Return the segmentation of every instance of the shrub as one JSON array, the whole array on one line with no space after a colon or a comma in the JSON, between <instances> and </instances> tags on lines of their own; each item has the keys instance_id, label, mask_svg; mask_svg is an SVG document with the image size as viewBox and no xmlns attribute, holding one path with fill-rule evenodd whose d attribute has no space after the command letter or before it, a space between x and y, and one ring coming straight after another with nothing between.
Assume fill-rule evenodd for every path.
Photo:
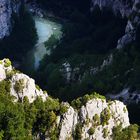
<instances>
[{"instance_id":1,"label":"shrub","mask_svg":"<svg viewBox=\"0 0 140 140\"><path fill-rule=\"evenodd\" d=\"M24 86L24 79L19 79L19 80L15 82L14 88L17 93L20 92L22 92L24 88L25 84Z\"/></svg>"},{"instance_id":2,"label":"shrub","mask_svg":"<svg viewBox=\"0 0 140 140\"><path fill-rule=\"evenodd\" d=\"M82 105L81 98L79 98L77 99L72 101L71 104L75 109L79 109Z\"/></svg>"},{"instance_id":3,"label":"shrub","mask_svg":"<svg viewBox=\"0 0 140 140\"><path fill-rule=\"evenodd\" d=\"M4 136L3 137L4 131L2 129L0 132L0 140L2 140Z\"/></svg>"},{"instance_id":4,"label":"shrub","mask_svg":"<svg viewBox=\"0 0 140 140\"><path fill-rule=\"evenodd\" d=\"M98 114L96 114L93 116L93 120L96 125L100 125L100 118Z\"/></svg>"},{"instance_id":5,"label":"shrub","mask_svg":"<svg viewBox=\"0 0 140 140\"><path fill-rule=\"evenodd\" d=\"M88 117L89 116L86 116L85 125L89 126L90 120Z\"/></svg>"},{"instance_id":6,"label":"shrub","mask_svg":"<svg viewBox=\"0 0 140 140\"><path fill-rule=\"evenodd\" d=\"M101 113L101 122L103 126L106 125L108 125L108 122L111 116L110 111L108 108L105 108Z\"/></svg>"},{"instance_id":7,"label":"shrub","mask_svg":"<svg viewBox=\"0 0 140 140\"><path fill-rule=\"evenodd\" d=\"M108 133L109 133L107 128L104 128L103 131L103 137L106 138L108 137Z\"/></svg>"},{"instance_id":8,"label":"shrub","mask_svg":"<svg viewBox=\"0 0 140 140\"><path fill-rule=\"evenodd\" d=\"M36 86L36 90L37 88L40 92L40 88L39 85L34 85Z\"/></svg>"},{"instance_id":9,"label":"shrub","mask_svg":"<svg viewBox=\"0 0 140 140\"><path fill-rule=\"evenodd\" d=\"M10 93L11 83L11 82L7 80L4 80L0 82L0 94L5 94L5 95Z\"/></svg>"},{"instance_id":10,"label":"shrub","mask_svg":"<svg viewBox=\"0 0 140 140\"><path fill-rule=\"evenodd\" d=\"M8 67L11 66L11 61L9 59L5 59L4 62L4 67Z\"/></svg>"},{"instance_id":11,"label":"shrub","mask_svg":"<svg viewBox=\"0 0 140 140\"><path fill-rule=\"evenodd\" d=\"M68 108L68 106L62 103L60 105L60 113L61 115L67 112Z\"/></svg>"},{"instance_id":12,"label":"shrub","mask_svg":"<svg viewBox=\"0 0 140 140\"><path fill-rule=\"evenodd\" d=\"M90 99L90 97L87 93L83 98L83 104L86 104Z\"/></svg>"},{"instance_id":13,"label":"shrub","mask_svg":"<svg viewBox=\"0 0 140 140\"><path fill-rule=\"evenodd\" d=\"M75 136L74 136L76 140L81 140L82 138L82 124L78 123L76 126L75 131Z\"/></svg>"},{"instance_id":14,"label":"shrub","mask_svg":"<svg viewBox=\"0 0 140 140\"><path fill-rule=\"evenodd\" d=\"M90 100L95 98L96 99L102 99L102 100L106 99L105 96L103 96L95 92L93 92L93 93L88 95L87 93L85 96L77 98L77 99L72 101L71 104L75 109L78 109L82 107L80 106L86 105L86 103Z\"/></svg>"},{"instance_id":15,"label":"shrub","mask_svg":"<svg viewBox=\"0 0 140 140\"><path fill-rule=\"evenodd\" d=\"M127 110L125 106L123 109L123 110L125 114Z\"/></svg>"},{"instance_id":16,"label":"shrub","mask_svg":"<svg viewBox=\"0 0 140 140\"><path fill-rule=\"evenodd\" d=\"M48 123L51 128L51 125L55 122L57 117L56 118L56 114L52 111L47 114L49 114L48 117L49 115L48 122Z\"/></svg>"},{"instance_id":17,"label":"shrub","mask_svg":"<svg viewBox=\"0 0 140 140\"><path fill-rule=\"evenodd\" d=\"M103 99L103 100L106 99L105 96L99 94L95 92L90 95L91 100L92 98Z\"/></svg>"},{"instance_id":18,"label":"shrub","mask_svg":"<svg viewBox=\"0 0 140 140\"><path fill-rule=\"evenodd\" d=\"M134 124L129 126L128 127L123 129L121 125L118 126L113 128L113 140L136 140L140 139L140 136L138 134L138 129L139 129L138 125Z\"/></svg>"},{"instance_id":19,"label":"shrub","mask_svg":"<svg viewBox=\"0 0 140 140\"><path fill-rule=\"evenodd\" d=\"M47 94L47 91L45 90L44 89L43 94Z\"/></svg>"},{"instance_id":20,"label":"shrub","mask_svg":"<svg viewBox=\"0 0 140 140\"><path fill-rule=\"evenodd\" d=\"M13 75L17 73L22 73L20 71L13 69L9 71L7 69L6 72L6 78L8 79L12 78Z\"/></svg>"},{"instance_id":21,"label":"shrub","mask_svg":"<svg viewBox=\"0 0 140 140\"><path fill-rule=\"evenodd\" d=\"M95 129L96 128L92 127L88 130L88 134L90 135L93 135L95 133Z\"/></svg>"},{"instance_id":22,"label":"shrub","mask_svg":"<svg viewBox=\"0 0 140 140\"><path fill-rule=\"evenodd\" d=\"M50 97L47 97L47 99L45 103L44 103L47 111L53 111L51 110L55 111L59 111L60 109L60 104L58 99L54 99Z\"/></svg>"}]
</instances>

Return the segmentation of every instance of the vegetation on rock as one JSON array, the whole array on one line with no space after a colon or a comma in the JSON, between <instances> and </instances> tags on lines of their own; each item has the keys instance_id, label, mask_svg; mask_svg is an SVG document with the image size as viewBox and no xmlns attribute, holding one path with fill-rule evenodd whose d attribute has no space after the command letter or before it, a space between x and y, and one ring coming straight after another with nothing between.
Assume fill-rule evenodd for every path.
<instances>
[{"instance_id":1,"label":"vegetation on rock","mask_svg":"<svg viewBox=\"0 0 140 140\"><path fill-rule=\"evenodd\" d=\"M107 108L105 108L101 113L101 123L104 127L104 125L108 125L108 122L111 117L111 114L109 109Z\"/></svg>"},{"instance_id":2,"label":"vegetation on rock","mask_svg":"<svg viewBox=\"0 0 140 140\"><path fill-rule=\"evenodd\" d=\"M106 99L105 96L103 96L95 92L92 92L94 93L87 95L89 94L87 94L82 97L80 97L72 101L71 104L76 110L77 107L77 109L81 108L81 106L85 105L89 100L94 99L98 99L105 100Z\"/></svg>"},{"instance_id":3,"label":"vegetation on rock","mask_svg":"<svg viewBox=\"0 0 140 140\"><path fill-rule=\"evenodd\" d=\"M139 129L138 125L130 125L129 127L122 129L120 124L119 126L114 128L113 133L113 140L129 140L127 139L132 140L140 139L140 137L138 133L138 129Z\"/></svg>"},{"instance_id":4,"label":"vegetation on rock","mask_svg":"<svg viewBox=\"0 0 140 140\"><path fill-rule=\"evenodd\" d=\"M95 131L95 129L96 128L92 127L88 130L89 135L93 135Z\"/></svg>"}]
</instances>

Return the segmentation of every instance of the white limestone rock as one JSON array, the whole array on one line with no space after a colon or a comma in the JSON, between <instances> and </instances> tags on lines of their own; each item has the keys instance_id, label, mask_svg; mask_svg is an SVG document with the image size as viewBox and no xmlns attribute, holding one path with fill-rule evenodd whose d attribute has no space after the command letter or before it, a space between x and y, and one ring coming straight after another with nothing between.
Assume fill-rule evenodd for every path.
<instances>
[{"instance_id":1,"label":"white limestone rock","mask_svg":"<svg viewBox=\"0 0 140 140\"><path fill-rule=\"evenodd\" d=\"M68 111L63 115L63 119L64 118L61 123L61 126L59 138L61 140L65 140L72 135L72 131L73 131L75 126L77 122L77 111L76 113L72 107L69 107Z\"/></svg>"},{"instance_id":2,"label":"white limestone rock","mask_svg":"<svg viewBox=\"0 0 140 140\"><path fill-rule=\"evenodd\" d=\"M6 80L6 74L12 70L12 66L11 65L7 66L9 65L6 65L7 61L9 61L9 63L11 63L9 59L4 59L0 61L0 81L4 80L5 78Z\"/></svg>"},{"instance_id":3,"label":"white limestone rock","mask_svg":"<svg viewBox=\"0 0 140 140\"><path fill-rule=\"evenodd\" d=\"M64 62L66 63L62 64L62 69L61 70L63 74L63 75L67 81L68 83L71 79L72 73L72 69L70 64L68 62Z\"/></svg>"},{"instance_id":4,"label":"white limestone rock","mask_svg":"<svg viewBox=\"0 0 140 140\"><path fill-rule=\"evenodd\" d=\"M44 101L45 101L48 95L43 93L44 92L40 89L41 90L37 89L37 88L35 84L35 81L31 78L26 75L21 73L18 73L14 75L13 76L11 80L11 93L10 91L11 95L12 95L17 98L14 100L16 101L21 100L22 102L25 96L28 97L30 103L32 103L37 97L41 97L43 100ZM19 80L23 81L23 86L21 91L17 91L15 88L16 84L16 82L21 81Z\"/></svg>"},{"instance_id":5,"label":"white limestone rock","mask_svg":"<svg viewBox=\"0 0 140 140\"><path fill-rule=\"evenodd\" d=\"M85 106L82 106L78 113L71 107L69 107L68 111L65 113L61 119L61 123L59 125L60 131L59 140L66 140L69 138L74 139L73 137L76 125L80 123L82 124L82 136L81 140L87 139L92 140L94 139L99 140L112 140L112 129L120 124L122 124L123 129L124 128L130 125L128 116L128 112L125 105L122 102L118 101L114 101L106 102L106 100L104 99L99 99L95 98L88 101ZM97 126L93 125L95 123L93 119L93 115L94 117L96 113L99 117L101 120L101 114L105 109L109 110L110 117L107 124L103 125L101 122ZM95 131L93 135L89 135L89 129L92 127L94 127ZM105 128L108 132L108 135L105 139L103 132Z\"/></svg>"},{"instance_id":6,"label":"white limestone rock","mask_svg":"<svg viewBox=\"0 0 140 140\"><path fill-rule=\"evenodd\" d=\"M82 106L81 110L80 111L83 122L87 117L92 120L93 116L96 114L100 115L100 114L104 109L105 107L106 109L107 105L106 100L98 99L99 100L95 99L93 99L89 101L86 103L86 106Z\"/></svg>"},{"instance_id":7,"label":"white limestone rock","mask_svg":"<svg viewBox=\"0 0 140 140\"><path fill-rule=\"evenodd\" d=\"M112 118L114 122L114 125L117 125L118 122L118 126L120 124L122 124L123 129L124 128L130 125L129 123L128 112L126 107L122 102L115 100L116 101L112 101L110 104L112 105L109 106L110 110L110 112L112 115L113 113Z\"/></svg>"},{"instance_id":8,"label":"white limestone rock","mask_svg":"<svg viewBox=\"0 0 140 140\"><path fill-rule=\"evenodd\" d=\"M68 138L74 139L73 135L74 136L77 124L82 124L82 132L81 137L82 135L82 140L87 139L92 140L96 138L96 140L112 140L111 136L113 127L117 126L121 123L123 128L124 128L130 125L129 124L128 112L125 105L121 102L119 101L115 101L107 102L105 98L100 99L97 95L97 98L90 99L85 105L81 106L81 108L77 110L72 107L67 103L63 103L64 105L68 107L68 108L67 112L62 115L58 114L56 122L56 126L60 131L58 140L65 140L70 139ZM15 97L15 102L20 100L22 102L25 96L29 99L30 104L31 103L38 97L40 97L45 101L48 96L46 92L45 95L42 90L37 86L36 87L35 82L33 79L26 75L22 73L16 72L12 66L11 67L11 62L7 59L3 59L0 63L0 74L1 80L7 79L7 75L8 79L11 83L10 94ZM106 110L108 110L110 115L108 122L103 125L101 117L102 116L101 114ZM98 114L99 120L99 124L95 127L94 123L95 123L94 117L96 113L97 116ZM95 130L94 134L90 135L89 134L89 129L93 126ZM103 133L104 129L108 129L108 135L105 139ZM8 77L8 72L13 74L9 76ZM45 140L49 140L48 136ZM48 132L44 133L48 135Z\"/></svg>"},{"instance_id":9,"label":"white limestone rock","mask_svg":"<svg viewBox=\"0 0 140 140\"><path fill-rule=\"evenodd\" d=\"M13 68L11 64L11 61L8 59L4 59L0 61L0 81L4 80L8 78L8 79L10 82L11 83L10 94L14 96L15 97L15 101L19 101L17 100L23 101L24 97L27 96L29 100L30 104L31 103L38 97L41 97L44 102L48 96L46 92L44 92L36 85L34 80L28 76L22 73L20 73ZM15 87L17 83L21 83L18 86L18 91Z\"/></svg>"},{"instance_id":10,"label":"white limestone rock","mask_svg":"<svg viewBox=\"0 0 140 140\"><path fill-rule=\"evenodd\" d=\"M116 101L112 101L111 103L107 103L106 100L97 99L93 99L89 101L88 101L85 107L87 111L86 114L83 115L86 116L85 121L88 118L90 120L88 125L84 125L82 135L83 133L82 138L83 140L87 138L89 138L91 140L96 138L96 140L113 139L111 138L112 132L113 127L118 125L122 123L123 124L122 126L123 128L129 126L129 121L128 114L127 110L124 111L124 107L126 110L126 108L124 104L122 102ZM101 116L101 114L104 109L109 109L111 116L109 120L107 125L104 126L102 125L101 124L95 127L95 131L93 135L91 136L89 136L88 131L91 127L93 127L92 123L95 121L93 121L93 117L96 113L99 116ZM103 137L103 130L106 129L108 130L108 137L106 138ZM81 113L83 113L82 111ZM112 105L109 105L110 104Z\"/></svg>"}]
</instances>

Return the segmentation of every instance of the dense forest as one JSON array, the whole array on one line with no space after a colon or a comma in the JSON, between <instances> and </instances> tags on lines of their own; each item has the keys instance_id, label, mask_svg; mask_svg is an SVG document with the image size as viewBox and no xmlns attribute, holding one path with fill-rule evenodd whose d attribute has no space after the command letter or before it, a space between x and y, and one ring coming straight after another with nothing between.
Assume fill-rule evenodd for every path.
<instances>
[{"instance_id":1,"label":"dense forest","mask_svg":"<svg viewBox=\"0 0 140 140\"><path fill-rule=\"evenodd\" d=\"M36 74L35 79L40 83L41 87L46 88L50 94L63 100L69 100L73 99L82 95L86 92L95 91L106 93L113 90L109 86L109 88L103 85L104 81L100 82L99 79L101 78L97 78L88 74L91 67L95 67L101 65L103 61L109 54L116 47L118 39L124 34L124 29L126 25L126 19L122 19L120 15L115 15L108 9L104 8L101 12L99 8L100 7L96 7L92 13L84 12L77 8L77 12L72 13L67 19L69 20L63 24L63 38L57 44L57 48L53 49L51 55L49 56L46 55L41 63L40 68ZM71 65L72 69L78 68L80 69L71 81L72 82L67 82L63 74L60 70L64 62L68 62ZM79 77L81 78L79 83ZM103 77L105 81L105 77Z\"/></svg>"}]
</instances>

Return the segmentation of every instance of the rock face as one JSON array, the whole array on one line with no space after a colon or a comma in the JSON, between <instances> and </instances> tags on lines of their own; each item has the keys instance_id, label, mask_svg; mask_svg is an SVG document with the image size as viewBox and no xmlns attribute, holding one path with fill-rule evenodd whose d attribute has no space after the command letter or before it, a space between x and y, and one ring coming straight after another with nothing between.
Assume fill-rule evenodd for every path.
<instances>
[{"instance_id":1,"label":"rock face","mask_svg":"<svg viewBox=\"0 0 140 140\"><path fill-rule=\"evenodd\" d=\"M105 7L111 8L115 13L119 12L123 15L121 16L128 16L131 12L133 5L135 2L135 0L92 0L92 6L95 7L93 6L98 5L101 9Z\"/></svg>"},{"instance_id":2,"label":"rock face","mask_svg":"<svg viewBox=\"0 0 140 140\"><path fill-rule=\"evenodd\" d=\"M102 9L105 7L112 9L112 10L115 14L119 13L123 16L121 17L127 17L128 19L127 25L125 31L125 35L118 40L118 44L117 47L118 49L123 47L129 43L135 40L135 34L136 29L140 22L139 14L140 12L140 1L138 0L92 0L92 5L91 10L93 10L95 6L99 6L101 10Z\"/></svg>"},{"instance_id":3,"label":"rock face","mask_svg":"<svg viewBox=\"0 0 140 140\"><path fill-rule=\"evenodd\" d=\"M37 97L41 97L43 100L44 102L48 96L47 93L42 91L39 87L39 86L36 85L34 80L26 75L15 70L11 65L11 63L9 59L2 59L4 60L0 61L0 81L7 80L10 82L10 93L13 97L14 95L14 100L15 102L21 100L19 101L23 101L24 97L26 96L28 99L31 104Z\"/></svg>"},{"instance_id":4,"label":"rock face","mask_svg":"<svg viewBox=\"0 0 140 140\"><path fill-rule=\"evenodd\" d=\"M78 80L80 83L86 74L86 70L84 73L80 73L82 68L83 66L84 68L85 63L81 63L80 65L76 67L72 67L68 61L64 62L66 63L63 63L60 69L60 71L67 83L73 82L77 80ZM91 76L92 75L94 75L98 72L102 71L104 67L109 65L111 64L113 59L113 55L111 53L107 58L103 60L102 64L96 67L92 67L92 66L89 68Z\"/></svg>"},{"instance_id":5,"label":"rock face","mask_svg":"<svg viewBox=\"0 0 140 140\"><path fill-rule=\"evenodd\" d=\"M11 30L12 30L12 14L14 13L18 13L18 12L20 5L20 1L3 0L0 0L0 39L4 38L4 37L9 35Z\"/></svg>"},{"instance_id":6,"label":"rock face","mask_svg":"<svg viewBox=\"0 0 140 140\"><path fill-rule=\"evenodd\" d=\"M72 137L72 132L73 132L75 127L78 122L78 113L74 111L75 110L71 107L70 106L68 110L63 116L64 119L61 120L61 127L59 139L62 140L66 140L66 138L71 137Z\"/></svg>"},{"instance_id":7,"label":"rock face","mask_svg":"<svg viewBox=\"0 0 140 140\"><path fill-rule=\"evenodd\" d=\"M0 81L1 81L5 79L6 79L6 74L11 71L12 71L12 67L10 63L9 64L10 65L5 65L9 62L10 62L9 59L4 59L0 61Z\"/></svg>"},{"instance_id":8,"label":"rock face","mask_svg":"<svg viewBox=\"0 0 140 140\"><path fill-rule=\"evenodd\" d=\"M28 97L30 103L32 103L37 97L41 97L43 100L44 101L46 100L47 96L46 92L45 94L41 89L40 90L36 84L35 86L35 81L26 75L21 73L17 73L13 75L11 79L11 92L10 90L11 95L12 95L16 98L15 101L19 101L17 100L23 101L23 100L25 96ZM15 87L18 83L22 85L20 85L22 89L20 90L16 90L16 87Z\"/></svg>"},{"instance_id":9,"label":"rock face","mask_svg":"<svg viewBox=\"0 0 140 140\"><path fill-rule=\"evenodd\" d=\"M8 36L10 32L11 28L11 15L12 13L11 4L10 0L1 0L0 3L0 38L3 38L4 36Z\"/></svg>"},{"instance_id":10,"label":"rock face","mask_svg":"<svg viewBox=\"0 0 140 140\"><path fill-rule=\"evenodd\" d=\"M122 101L126 104L139 104L140 102L140 91L136 91L138 90L131 92L129 88L126 88L124 89L119 93L115 95L111 94L108 94L107 97L110 97L108 98L115 100L113 99L120 100L121 98L121 102Z\"/></svg>"},{"instance_id":11,"label":"rock face","mask_svg":"<svg viewBox=\"0 0 140 140\"><path fill-rule=\"evenodd\" d=\"M86 105L82 106L78 111L73 109L71 106L69 108L67 112L61 117L59 125L60 131L59 140L75 139L74 138L74 134L75 136L77 126L80 125L81 133L81 140L89 139L90 140L96 139L97 140L111 140L112 138L112 129L120 124L122 124L123 129L124 128L128 126L129 126L129 122L128 113L126 107L123 103L119 101L114 101L108 102L107 103L105 99L101 99L95 98L97 99L92 99L87 102ZM90 132L92 128L92 130L94 131ZM107 133L106 135L104 134Z\"/></svg>"},{"instance_id":12,"label":"rock face","mask_svg":"<svg viewBox=\"0 0 140 140\"><path fill-rule=\"evenodd\" d=\"M74 108L67 103L62 103L66 108L65 112L61 114L58 114L54 127L58 130L59 130L58 139L61 140L66 140L73 139L77 140L77 137L83 140L87 139L92 140L94 139L99 140L111 140L112 138L112 132L113 128L119 126L117 125L122 125L122 129L130 125L129 123L128 112L126 107L122 102L118 101L109 101L108 103L104 97L98 94L93 94L92 96L88 95L85 95L82 99L81 97L81 102L79 106ZM46 100L48 96L46 92L43 92L36 84L35 86L35 81L26 75L15 70L11 65L11 63L9 59L4 59L0 61L0 81L8 81L8 85L9 89L8 90L13 97L14 97L13 101L15 102L19 101L23 102L24 97L28 97L29 103L32 103L37 97L41 97L44 101ZM46 134L46 140L51 139L47 136ZM46 132L47 135L49 132Z\"/></svg>"}]
</instances>

